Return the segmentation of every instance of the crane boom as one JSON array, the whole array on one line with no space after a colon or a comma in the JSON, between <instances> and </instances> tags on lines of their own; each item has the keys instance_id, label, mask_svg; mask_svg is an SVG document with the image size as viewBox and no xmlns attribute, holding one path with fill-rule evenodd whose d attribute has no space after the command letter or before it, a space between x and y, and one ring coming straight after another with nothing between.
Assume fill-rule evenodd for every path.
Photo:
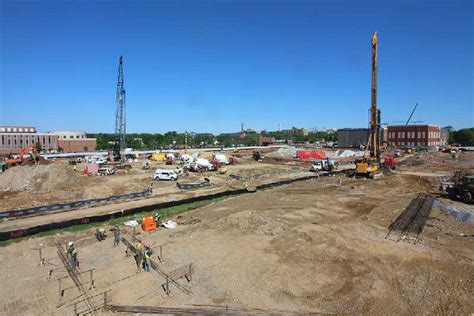
<instances>
[{"instance_id":1,"label":"crane boom","mask_svg":"<svg viewBox=\"0 0 474 316\"><path fill-rule=\"evenodd\" d=\"M408 125L418 105L418 103L416 103L407 121L406 120L406 125Z\"/></svg>"}]
</instances>

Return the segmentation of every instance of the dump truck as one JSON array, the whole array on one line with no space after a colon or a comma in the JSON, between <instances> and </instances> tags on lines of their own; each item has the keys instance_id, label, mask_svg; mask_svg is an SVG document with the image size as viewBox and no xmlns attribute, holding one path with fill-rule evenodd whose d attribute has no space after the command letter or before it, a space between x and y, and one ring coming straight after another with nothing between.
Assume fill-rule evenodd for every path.
<instances>
[{"instance_id":1,"label":"dump truck","mask_svg":"<svg viewBox=\"0 0 474 316\"><path fill-rule=\"evenodd\" d=\"M472 203L474 194L474 174L468 174L461 172L456 172L455 176L453 177L452 182L447 185L446 190L450 199L455 199L459 197L463 200L464 203Z\"/></svg>"}]
</instances>

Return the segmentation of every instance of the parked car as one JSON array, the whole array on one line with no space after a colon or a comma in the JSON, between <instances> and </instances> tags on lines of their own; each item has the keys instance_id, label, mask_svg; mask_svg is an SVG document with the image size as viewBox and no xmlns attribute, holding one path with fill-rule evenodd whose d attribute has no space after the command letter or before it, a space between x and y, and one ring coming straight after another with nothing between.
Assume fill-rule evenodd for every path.
<instances>
[{"instance_id":1,"label":"parked car","mask_svg":"<svg viewBox=\"0 0 474 316\"><path fill-rule=\"evenodd\" d=\"M175 170L163 169L157 169L154 174L153 179L156 180L171 180L175 181L178 179L178 175Z\"/></svg>"}]
</instances>

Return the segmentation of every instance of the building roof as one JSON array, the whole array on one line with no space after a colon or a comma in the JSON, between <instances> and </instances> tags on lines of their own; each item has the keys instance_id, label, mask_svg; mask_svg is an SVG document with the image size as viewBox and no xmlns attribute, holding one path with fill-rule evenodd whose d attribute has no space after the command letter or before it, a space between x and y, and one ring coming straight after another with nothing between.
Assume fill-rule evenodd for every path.
<instances>
[{"instance_id":1,"label":"building roof","mask_svg":"<svg viewBox=\"0 0 474 316\"><path fill-rule=\"evenodd\" d=\"M430 124L412 124L408 125L388 125L388 127L403 127L407 128L418 127L429 127L429 126L433 127L442 128L438 125Z\"/></svg>"},{"instance_id":2,"label":"building roof","mask_svg":"<svg viewBox=\"0 0 474 316\"><path fill-rule=\"evenodd\" d=\"M367 131L370 129L368 128L342 128L340 129L336 130L338 131Z\"/></svg>"}]
</instances>

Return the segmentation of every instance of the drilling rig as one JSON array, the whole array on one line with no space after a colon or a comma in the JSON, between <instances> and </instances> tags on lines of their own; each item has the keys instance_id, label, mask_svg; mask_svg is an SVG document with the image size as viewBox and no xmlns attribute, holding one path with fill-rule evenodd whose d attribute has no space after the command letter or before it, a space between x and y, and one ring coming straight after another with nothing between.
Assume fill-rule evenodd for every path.
<instances>
[{"instance_id":1,"label":"drilling rig","mask_svg":"<svg viewBox=\"0 0 474 316\"><path fill-rule=\"evenodd\" d=\"M119 62L118 75L116 97L116 101L117 107L116 111L115 128L116 142L114 148L114 160L121 160L121 156L124 150L125 146L126 124L126 113L125 92L123 74L123 56L120 56Z\"/></svg>"},{"instance_id":2,"label":"drilling rig","mask_svg":"<svg viewBox=\"0 0 474 316\"><path fill-rule=\"evenodd\" d=\"M368 151L361 159L356 162L356 175L372 178L379 174L381 168L380 157L380 138L381 118L380 120L381 113L380 109L377 109L377 49L378 45L377 40L377 32L374 32L372 39L372 79L371 92L370 125L370 131L368 143Z\"/></svg>"}]
</instances>

